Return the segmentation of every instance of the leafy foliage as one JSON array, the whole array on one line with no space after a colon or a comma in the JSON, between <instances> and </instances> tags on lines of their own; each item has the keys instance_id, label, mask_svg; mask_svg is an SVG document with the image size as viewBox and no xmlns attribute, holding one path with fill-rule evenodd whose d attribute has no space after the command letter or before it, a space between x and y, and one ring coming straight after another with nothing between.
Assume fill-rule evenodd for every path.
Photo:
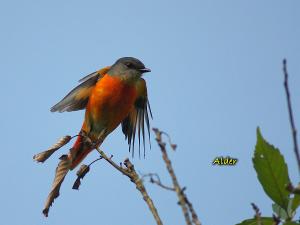
<instances>
[{"instance_id":1,"label":"leafy foliage","mask_svg":"<svg viewBox=\"0 0 300 225\"><path fill-rule=\"evenodd\" d=\"M300 195L299 194L295 194L294 198L292 200L291 210L294 212L299 206L300 204Z\"/></svg>"},{"instance_id":2,"label":"leafy foliage","mask_svg":"<svg viewBox=\"0 0 300 225\"><path fill-rule=\"evenodd\" d=\"M235 225L255 225L259 224L257 218L252 218L254 219L249 219L245 220L242 222L238 224ZM273 225L274 223L274 221L272 217L262 217L261 216L260 221L263 225Z\"/></svg>"},{"instance_id":3,"label":"leafy foliage","mask_svg":"<svg viewBox=\"0 0 300 225\"><path fill-rule=\"evenodd\" d=\"M299 223L295 222L286 222L282 225L299 225Z\"/></svg>"},{"instance_id":4,"label":"leafy foliage","mask_svg":"<svg viewBox=\"0 0 300 225\"><path fill-rule=\"evenodd\" d=\"M296 213L296 209L300 206L300 195L294 191L290 192L288 186L292 185L291 184L288 172L288 168L283 156L280 152L280 150L276 148L265 140L262 135L259 128L257 128L257 140L255 148L253 160L253 164L257 174L258 179L262 186L265 192L274 202L272 205L273 212L278 216L268 217L261 217L259 210L257 207L255 218L245 220L237 225L255 225L259 224L268 225L278 224L289 225L293 225L300 224L292 220ZM291 197L291 193L295 193L293 197Z\"/></svg>"},{"instance_id":5,"label":"leafy foliage","mask_svg":"<svg viewBox=\"0 0 300 225\"><path fill-rule=\"evenodd\" d=\"M285 220L290 217L289 216L289 215L287 211L279 206L278 204L274 203L272 205L273 212L277 214L276 215Z\"/></svg>"},{"instance_id":6,"label":"leafy foliage","mask_svg":"<svg viewBox=\"0 0 300 225\"><path fill-rule=\"evenodd\" d=\"M253 161L254 167L257 173L257 176L266 194L276 203L287 212L288 206L290 193L286 190L286 186L290 183L287 166L283 157L278 149L271 145L263 138L258 127L257 132L257 141Z\"/></svg>"}]
</instances>

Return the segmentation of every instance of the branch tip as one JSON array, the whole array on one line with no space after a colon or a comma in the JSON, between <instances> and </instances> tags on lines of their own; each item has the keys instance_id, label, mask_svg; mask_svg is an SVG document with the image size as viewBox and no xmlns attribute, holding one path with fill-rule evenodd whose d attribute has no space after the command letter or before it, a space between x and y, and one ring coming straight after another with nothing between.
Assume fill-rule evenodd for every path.
<instances>
[{"instance_id":1,"label":"branch tip","mask_svg":"<svg viewBox=\"0 0 300 225\"><path fill-rule=\"evenodd\" d=\"M300 172L300 157L298 145L297 136L297 130L295 125L293 113L291 100L288 82L288 77L287 64L287 60L285 59L283 59L283 64L284 82L284 86L286 94L287 104L288 108L289 118L292 134L294 147L294 151L296 158L298 166L299 174Z\"/></svg>"}]
</instances>

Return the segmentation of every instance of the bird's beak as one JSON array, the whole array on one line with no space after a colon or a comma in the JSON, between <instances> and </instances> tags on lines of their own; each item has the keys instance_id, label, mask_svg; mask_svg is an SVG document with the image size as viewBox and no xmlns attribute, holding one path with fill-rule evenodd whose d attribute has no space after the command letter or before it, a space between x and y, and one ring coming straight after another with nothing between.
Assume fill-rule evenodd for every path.
<instances>
[{"instance_id":1,"label":"bird's beak","mask_svg":"<svg viewBox=\"0 0 300 225\"><path fill-rule=\"evenodd\" d=\"M145 68L138 70L143 73L151 72L151 69Z\"/></svg>"}]
</instances>

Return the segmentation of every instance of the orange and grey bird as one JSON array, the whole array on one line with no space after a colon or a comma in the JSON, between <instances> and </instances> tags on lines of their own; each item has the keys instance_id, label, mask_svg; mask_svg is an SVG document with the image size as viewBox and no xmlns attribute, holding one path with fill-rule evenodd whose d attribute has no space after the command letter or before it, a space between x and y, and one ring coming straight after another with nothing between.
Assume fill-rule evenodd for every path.
<instances>
[{"instance_id":1,"label":"orange and grey bird","mask_svg":"<svg viewBox=\"0 0 300 225\"><path fill-rule=\"evenodd\" d=\"M76 111L77 110L85 109L85 116L81 131L85 133L95 143L102 141L120 124L122 124L122 130L128 140L129 148L134 147L136 133L138 133L139 143L142 136L145 145L145 122L149 132L149 118L148 111L152 117L148 99L146 83L142 76L146 72L152 71L145 67L141 61L132 57L123 57L118 60L110 67L106 67L85 77L80 80L81 84L75 88L65 97L58 103L51 108L52 112ZM86 143L82 141L82 136L79 135L72 149L72 164L71 169L75 168L93 149Z\"/></svg>"},{"instance_id":2,"label":"orange and grey bird","mask_svg":"<svg viewBox=\"0 0 300 225\"><path fill-rule=\"evenodd\" d=\"M43 212L47 217L50 206L58 195L61 183L63 182L64 178L68 171L73 169L96 147L100 146L104 139L121 124L123 133L124 133L129 145L129 150L134 151L135 136L138 135L139 147L142 138L145 153L145 127L147 127L149 139L150 135L149 117L152 115L148 99L146 83L142 76L143 74L152 71L145 67L140 60L132 57L124 57L119 59L111 66L106 67L88 75L80 80L81 83L70 92L59 102L51 108L52 112L76 111L85 109L85 115L83 125L75 142L68 155L63 157L68 159L68 166L66 167L60 163L57 168L55 178ZM86 142L85 136L87 136L95 145Z\"/></svg>"}]
</instances>

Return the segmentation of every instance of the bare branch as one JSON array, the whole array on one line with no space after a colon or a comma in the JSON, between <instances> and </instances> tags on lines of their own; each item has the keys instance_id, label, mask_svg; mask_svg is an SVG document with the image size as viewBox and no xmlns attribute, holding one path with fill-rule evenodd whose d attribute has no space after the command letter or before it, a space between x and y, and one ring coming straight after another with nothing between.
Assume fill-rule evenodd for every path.
<instances>
[{"instance_id":1,"label":"bare branch","mask_svg":"<svg viewBox=\"0 0 300 225\"><path fill-rule=\"evenodd\" d=\"M141 179L146 178L144 177L148 177L150 178L149 182L153 183L163 188L164 189L171 191L175 191L175 188L173 187L169 187L165 185L161 182L160 177L159 178L158 174L154 173L148 173L150 174L146 174L141 177Z\"/></svg>"},{"instance_id":2,"label":"bare branch","mask_svg":"<svg viewBox=\"0 0 300 225\"><path fill-rule=\"evenodd\" d=\"M155 131L156 136L156 140L159 146L162 153L162 156L172 180L175 191L179 200L179 205L181 206L184 217L187 225L192 225L191 219L189 213L194 214L194 217L193 222L197 225L201 225L201 224L193 208L188 206L187 199L182 189L179 184L176 176L166 150L166 145L167 144L162 141L162 134L165 134L165 132L162 132L156 128L153 128L154 133ZM171 147L175 146L176 149L176 145L170 143ZM192 206L191 203L190 206Z\"/></svg>"},{"instance_id":3,"label":"bare branch","mask_svg":"<svg viewBox=\"0 0 300 225\"><path fill-rule=\"evenodd\" d=\"M288 107L289 117L292 133L294 146L294 150L296 157L296 158L298 165L298 169L300 173L300 159L298 146L297 139L297 132L294 121L293 112L292 107L291 100L288 83L288 77L287 66L287 62L285 58L283 61L284 85L285 88L287 101Z\"/></svg>"},{"instance_id":4,"label":"bare branch","mask_svg":"<svg viewBox=\"0 0 300 225\"><path fill-rule=\"evenodd\" d=\"M177 147L177 145L172 143L171 138L169 134L163 131L160 131L162 135L163 133L166 137L167 136L169 144L171 147L171 149L175 151Z\"/></svg>"},{"instance_id":5,"label":"bare branch","mask_svg":"<svg viewBox=\"0 0 300 225\"><path fill-rule=\"evenodd\" d=\"M188 207L190 212L191 212L192 218L193 223L196 225L201 225L201 223L194 209L192 204L188 199L185 193L183 193L185 198L185 201Z\"/></svg>"},{"instance_id":6,"label":"bare branch","mask_svg":"<svg viewBox=\"0 0 300 225\"><path fill-rule=\"evenodd\" d=\"M106 161L112 166L124 175L128 177L132 183L133 182L136 186L136 187L142 195L144 200L147 204L157 224L157 225L161 225L163 224L160 218L157 210L152 200L148 194L146 189L142 181L139 176L136 172L134 168L134 165L130 162L128 158L124 160L124 164L126 168L123 168L120 164L120 166L113 161L112 161L111 157L107 157L105 153L97 147L96 148L96 149L104 160Z\"/></svg>"}]
</instances>

